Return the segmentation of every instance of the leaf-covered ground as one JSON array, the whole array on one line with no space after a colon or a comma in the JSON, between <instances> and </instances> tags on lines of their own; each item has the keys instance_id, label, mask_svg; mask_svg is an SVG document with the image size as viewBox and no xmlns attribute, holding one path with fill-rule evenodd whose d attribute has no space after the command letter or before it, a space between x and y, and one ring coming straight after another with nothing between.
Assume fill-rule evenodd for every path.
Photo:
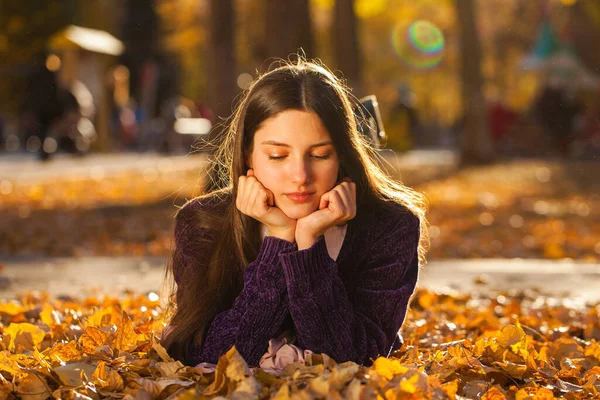
<instances>
[{"instance_id":1,"label":"leaf-covered ground","mask_svg":"<svg viewBox=\"0 0 600 400\"><path fill-rule=\"evenodd\" d=\"M429 259L494 257L507 258L567 258L597 262L600 256L600 190L597 172L600 168L600 161L567 162L523 160L463 170L450 177L415 186L431 198L430 216L432 242ZM105 177L97 171L89 176L65 177L42 183L30 184L5 180L0 183L0 255L60 256L96 255L100 256L137 255L162 256L168 254L172 238L173 218L177 206L200 192L200 171L168 168L160 165L152 169L127 171Z\"/></svg>"},{"instance_id":2,"label":"leaf-covered ground","mask_svg":"<svg viewBox=\"0 0 600 400\"><path fill-rule=\"evenodd\" d=\"M466 295L418 290L403 330L406 344L389 358L378 358L371 367L360 366L352 362L337 364L325 354L310 356L304 365L293 364L286 366L279 377L258 369L250 369L234 347L220 359L215 373L203 374L199 369L184 366L169 358L156 337L164 325L164 312L157 294L135 295L130 293L118 299L109 296L80 299L64 298L54 299L42 294L25 294L15 301L0 304L0 399L98 399L102 398L131 399L191 399L221 396L240 399L252 398L301 399L323 398L378 399L591 399L600 397L600 304L585 304L573 299L547 297L535 291Z\"/></svg>"}]
</instances>

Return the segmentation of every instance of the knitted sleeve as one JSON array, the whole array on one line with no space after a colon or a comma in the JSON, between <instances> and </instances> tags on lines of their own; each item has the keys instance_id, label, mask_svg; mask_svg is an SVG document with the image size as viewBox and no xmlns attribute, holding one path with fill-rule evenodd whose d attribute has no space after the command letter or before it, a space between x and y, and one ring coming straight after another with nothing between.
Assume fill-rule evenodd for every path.
<instances>
[{"instance_id":1,"label":"knitted sleeve","mask_svg":"<svg viewBox=\"0 0 600 400\"><path fill-rule=\"evenodd\" d=\"M226 352L234 345L250 366L258 366L261 357L267 349L269 340L276 336L289 310L284 275L277 258L280 253L288 251L297 251L296 245L290 242L273 237L265 237L257 258L247 266L244 272L244 287L231 308L218 314L209 326L206 336L202 345L194 346L190 349L190 358L196 364L202 362L217 363L219 357Z\"/></svg>"},{"instance_id":2,"label":"knitted sleeve","mask_svg":"<svg viewBox=\"0 0 600 400\"><path fill-rule=\"evenodd\" d=\"M367 365L379 355L387 356L393 345L405 317L409 301L417 282L418 268L419 219L411 213L404 213L391 222L387 221L376 227L379 231L372 240L365 241L363 248L356 250L368 254L361 270L357 287L353 289L351 298L339 277L337 263L328 255L324 238L320 237L310 248L300 251L283 253L280 257L287 285L290 312L300 341L313 352L326 353L338 362L352 361Z\"/></svg>"},{"instance_id":3,"label":"knitted sleeve","mask_svg":"<svg viewBox=\"0 0 600 400\"><path fill-rule=\"evenodd\" d=\"M247 265L244 272L244 286L231 308L216 315L209 326L201 345L191 345L188 359L195 365L202 362L217 363L219 357L226 352L234 345L240 353L250 365L258 365L261 356L267 349L269 340L275 336L289 311L284 275L278 260L279 252L297 251L297 245L274 237L266 236L256 259ZM198 227L194 221L195 207L208 207L206 203L190 203L178 213L175 226L175 252L173 270L177 288L177 298L181 295L186 288L185 281L191 274L206 273L206 265L209 261L209 250L206 246L198 248L198 237L212 237L204 228Z\"/></svg>"}]
</instances>

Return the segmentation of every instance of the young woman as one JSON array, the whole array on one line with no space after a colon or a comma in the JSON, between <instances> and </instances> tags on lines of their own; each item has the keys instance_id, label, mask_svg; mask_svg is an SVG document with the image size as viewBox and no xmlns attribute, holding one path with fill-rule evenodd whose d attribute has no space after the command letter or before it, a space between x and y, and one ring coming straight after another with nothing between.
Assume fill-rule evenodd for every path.
<instances>
[{"instance_id":1,"label":"young woman","mask_svg":"<svg viewBox=\"0 0 600 400\"><path fill-rule=\"evenodd\" d=\"M176 283L176 307L164 343L171 355L187 364L214 363L234 345L250 366L257 366L272 340L291 333L294 346L317 353L325 353L338 362L351 361L368 364L379 355L387 355L403 343L399 334L427 247L424 199L420 194L388 177L382 170L377 154L358 131L351 96L341 81L320 64L302 60L275 68L256 79L239 102L213 166L226 172L219 183L220 189L189 201L177 212L174 255L169 270Z\"/></svg>"}]
</instances>

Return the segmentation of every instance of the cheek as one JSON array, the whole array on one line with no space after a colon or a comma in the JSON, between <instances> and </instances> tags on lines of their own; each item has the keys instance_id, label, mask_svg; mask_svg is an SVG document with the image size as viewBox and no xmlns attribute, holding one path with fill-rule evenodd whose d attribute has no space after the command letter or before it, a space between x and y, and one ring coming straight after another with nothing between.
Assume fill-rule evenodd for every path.
<instances>
[{"instance_id":1,"label":"cheek","mask_svg":"<svg viewBox=\"0 0 600 400\"><path fill-rule=\"evenodd\" d=\"M256 177L261 183L265 188L275 193L279 191L278 189L283 181L282 171L281 168L270 166L260 165L255 168L254 172Z\"/></svg>"},{"instance_id":2,"label":"cheek","mask_svg":"<svg viewBox=\"0 0 600 400\"><path fill-rule=\"evenodd\" d=\"M332 165L327 167L323 172L322 170L323 182L324 186L325 186L327 191L328 191L334 188L338 182L337 183L338 173L339 169L337 165Z\"/></svg>"}]
</instances>

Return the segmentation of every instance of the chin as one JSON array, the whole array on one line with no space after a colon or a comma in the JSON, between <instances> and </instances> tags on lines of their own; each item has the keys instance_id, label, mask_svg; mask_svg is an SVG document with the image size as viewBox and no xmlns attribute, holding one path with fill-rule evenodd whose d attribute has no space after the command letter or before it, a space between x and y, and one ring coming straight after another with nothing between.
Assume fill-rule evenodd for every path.
<instances>
[{"instance_id":1,"label":"chin","mask_svg":"<svg viewBox=\"0 0 600 400\"><path fill-rule=\"evenodd\" d=\"M290 206L281 208L282 212L287 216L292 219L297 220L301 218L305 217L309 215L318 209L318 206L308 205L298 205L296 206Z\"/></svg>"}]
</instances>

